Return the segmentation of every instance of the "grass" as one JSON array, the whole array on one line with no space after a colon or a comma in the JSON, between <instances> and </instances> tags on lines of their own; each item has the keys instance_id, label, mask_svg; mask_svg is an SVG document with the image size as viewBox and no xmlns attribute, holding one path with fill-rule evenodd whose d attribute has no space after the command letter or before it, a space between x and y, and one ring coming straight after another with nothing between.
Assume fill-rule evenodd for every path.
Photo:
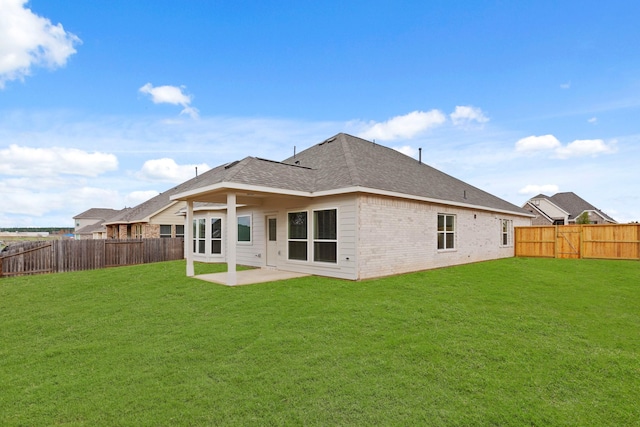
<instances>
[{"instance_id":1,"label":"grass","mask_svg":"<svg viewBox=\"0 0 640 427\"><path fill-rule=\"evenodd\" d=\"M0 425L89 425L94 426L237 425L638 425L640 418L640 263L618 261L521 259L515 258L359 282L313 277L231 288L184 277L184 261L83 272L0 279ZM214 272L222 266L197 265L196 273Z\"/></svg>"}]
</instances>

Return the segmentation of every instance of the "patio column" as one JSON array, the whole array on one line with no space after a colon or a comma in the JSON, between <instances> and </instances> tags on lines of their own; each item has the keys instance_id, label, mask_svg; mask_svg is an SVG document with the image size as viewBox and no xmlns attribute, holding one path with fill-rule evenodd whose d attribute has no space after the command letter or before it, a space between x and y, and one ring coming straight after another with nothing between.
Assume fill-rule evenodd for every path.
<instances>
[{"instance_id":1,"label":"patio column","mask_svg":"<svg viewBox=\"0 0 640 427\"><path fill-rule=\"evenodd\" d=\"M185 231L185 239L186 269L186 276L191 277L195 276L194 269L193 242L194 237L193 234L193 201L189 200L188 199L187 203Z\"/></svg>"},{"instance_id":2,"label":"patio column","mask_svg":"<svg viewBox=\"0 0 640 427\"><path fill-rule=\"evenodd\" d=\"M227 285L237 285L236 264L236 248L238 237L238 231L236 207L236 194L230 191L227 195L227 265Z\"/></svg>"}]
</instances>

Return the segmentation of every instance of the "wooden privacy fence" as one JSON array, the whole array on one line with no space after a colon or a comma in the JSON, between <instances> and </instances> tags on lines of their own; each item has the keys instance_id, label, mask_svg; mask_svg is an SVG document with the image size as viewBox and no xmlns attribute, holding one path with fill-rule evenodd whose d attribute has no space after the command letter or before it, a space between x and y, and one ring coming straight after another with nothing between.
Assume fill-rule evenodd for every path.
<instances>
[{"instance_id":1,"label":"wooden privacy fence","mask_svg":"<svg viewBox=\"0 0 640 427\"><path fill-rule=\"evenodd\" d=\"M102 268L184 259L184 238L151 238L138 240L107 240L103 239L89 240L61 240L30 242L11 245L0 255L0 277L9 276L97 269Z\"/></svg>"},{"instance_id":2,"label":"wooden privacy fence","mask_svg":"<svg viewBox=\"0 0 640 427\"><path fill-rule=\"evenodd\" d=\"M528 257L574 258L615 259L640 260L640 224L590 225L577 225L515 227L515 256Z\"/></svg>"}]
</instances>

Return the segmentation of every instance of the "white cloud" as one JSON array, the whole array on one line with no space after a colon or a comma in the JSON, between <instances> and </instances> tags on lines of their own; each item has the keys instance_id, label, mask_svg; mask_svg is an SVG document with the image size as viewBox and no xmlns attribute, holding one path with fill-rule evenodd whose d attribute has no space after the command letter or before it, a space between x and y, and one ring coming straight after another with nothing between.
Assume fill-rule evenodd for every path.
<instances>
[{"instance_id":1,"label":"white cloud","mask_svg":"<svg viewBox=\"0 0 640 427\"><path fill-rule=\"evenodd\" d=\"M570 80L569 82L561 84L560 87L562 89L566 90L570 89L571 85L571 84Z\"/></svg>"},{"instance_id":2,"label":"white cloud","mask_svg":"<svg viewBox=\"0 0 640 427\"><path fill-rule=\"evenodd\" d=\"M554 184L536 185L531 184L521 188L518 192L519 194L528 195L535 195L543 193L544 194L553 195L559 191L559 186Z\"/></svg>"},{"instance_id":3,"label":"white cloud","mask_svg":"<svg viewBox=\"0 0 640 427\"><path fill-rule=\"evenodd\" d=\"M597 117L592 117L587 120L589 122L587 123L591 123L593 124L597 123Z\"/></svg>"},{"instance_id":4,"label":"white cloud","mask_svg":"<svg viewBox=\"0 0 640 427\"><path fill-rule=\"evenodd\" d=\"M471 106L456 106L455 111L449 115L454 125L459 126L469 126L474 122L480 124L488 122L489 120L480 108L475 107Z\"/></svg>"},{"instance_id":5,"label":"white cloud","mask_svg":"<svg viewBox=\"0 0 640 427\"><path fill-rule=\"evenodd\" d=\"M591 156L595 156L599 154L609 154L617 151L616 143L614 140L607 145L602 139L597 139L593 140L576 140L563 147L556 148L555 157L562 159L572 157Z\"/></svg>"},{"instance_id":6,"label":"white cloud","mask_svg":"<svg viewBox=\"0 0 640 427\"><path fill-rule=\"evenodd\" d=\"M51 176L59 174L90 176L94 177L104 173L118 168L118 161L115 155L98 152L89 153L80 149L55 147L51 148L36 148L20 146L13 144L8 147L0 150L0 174L19 176Z\"/></svg>"},{"instance_id":7,"label":"white cloud","mask_svg":"<svg viewBox=\"0 0 640 427\"><path fill-rule=\"evenodd\" d=\"M208 165L204 163L196 165L178 165L172 158L163 158L159 159L149 160L144 163L141 171L136 174L138 178L155 181L163 181L167 182L180 183L192 178L195 176L195 170L196 166L199 174L205 172L211 168Z\"/></svg>"},{"instance_id":8,"label":"white cloud","mask_svg":"<svg viewBox=\"0 0 640 427\"><path fill-rule=\"evenodd\" d=\"M115 206L119 200L117 191L111 189L85 186L73 179L62 180L56 179L56 186L48 184L45 180L23 179L0 180L0 194L2 194L3 214L37 217L52 216L61 211L69 211L65 216L68 220L51 226L72 224L72 216L85 210L89 207Z\"/></svg>"},{"instance_id":9,"label":"white cloud","mask_svg":"<svg viewBox=\"0 0 640 427\"><path fill-rule=\"evenodd\" d=\"M121 208L134 206L176 185L163 181L136 178L145 162L151 159L171 158L178 165L187 165L188 178L194 174L193 165L204 163L215 166L250 156L281 160L305 149L339 132L355 134L366 128L362 121L320 122L251 117L203 117L197 121L184 118L170 125L155 117L110 116L90 117L67 111L29 113L22 111L8 111L0 116L0 150L0 226L74 226L71 217L92 207ZM423 162L519 206L536 192L555 193L554 189L543 185L556 185L564 191L573 191L591 202L621 213L614 216L617 220L640 220L640 198L633 198L640 152L640 135L622 135L617 138L620 155L602 155L595 161L579 161L567 166L567 161L533 161L526 153L516 152L514 145L522 134L517 130L503 130L492 126L471 134L458 127L446 124L409 140L388 143L409 155L412 147L423 147ZM58 173L41 178L26 174L32 173L27 167L24 176L3 174L2 169L9 144L28 147L67 147L89 152L106 150L118 156L118 170L93 177ZM517 192L535 184L541 184L526 195ZM556 153L553 148L539 153L549 158ZM18 210L19 214L7 213L5 206Z\"/></svg>"},{"instance_id":10,"label":"white cloud","mask_svg":"<svg viewBox=\"0 0 640 427\"><path fill-rule=\"evenodd\" d=\"M617 151L617 144L615 139L607 144L602 139L584 140L576 140L566 145L561 144L555 136L551 135L544 135L542 136L530 136L517 141L515 147L517 152L526 152L530 153L548 151L552 152L551 157L559 159L566 159L572 157L595 156L602 154L610 154Z\"/></svg>"},{"instance_id":11,"label":"white cloud","mask_svg":"<svg viewBox=\"0 0 640 427\"><path fill-rule=\"evenodd\" d=\"M192 97L183 92L184 86L179 87L166 85L154 87L151 83L147 83L139 89L140 92L151 96L152 102L156 104L165 103L176 105L181 105L183 109L180 114L186 114L193 118L199 118L199 111L195 108L191 106Z\"/></svg>"},{"instance_id":12,"label":"white cloud","mask_svg":"<svg viewBox=\"0 0 640 427\"><path fill-rule=\"evenodd\" d=\"M516 142L516 151L521 152L530 152L537 151L554 149L559 148L561 144L555 136L551 135L544 135L542 136L531 136L521 139Z\"/></svg>"},{"instance_id":13,"label":"white cloud","mask_svg":"<svg viewBox=\"0 0 640 427\"><path fill-rule=\"evenodd\" d=\"M0 0L0 89L4 88L6 81L23 80L25 76L30 75L32 67L43 66L53 69L65 65L68 57L77 52L73 46L81 42L80 38L71 33L66 32L61 24L53 25L49 19L37 15L25 6L26 0Z\"/></svg>"},{"instance_id":14,"label":"white cloud","mask_svg":"<svg viewBox=\"0 0 640 427\"><path fill-rule=\"evenodd\" d=\"M409 139L431 128L437 127L446 121L446 116L440 111L435 109L427 112L419 111L414 111L405 115L394 117L385 122L379 123L373 122L369 124L368 129L357 135L364 139L384 141L387 140Z\"/></svg>"}]
</instances>

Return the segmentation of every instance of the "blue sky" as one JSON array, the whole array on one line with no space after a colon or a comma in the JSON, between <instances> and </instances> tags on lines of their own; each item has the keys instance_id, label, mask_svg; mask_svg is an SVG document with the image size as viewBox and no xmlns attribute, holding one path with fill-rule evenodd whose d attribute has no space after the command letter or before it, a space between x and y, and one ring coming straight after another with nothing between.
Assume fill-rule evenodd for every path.
<instances>
[{"instance_id":1,"label":"blue sky","mask_svg":"<svg viewBox=\"0 0 640 427\"><path fill-rule=\"evenodd\" d=\"M195 172L248 156L280 160L342 131L364 137L414 156L421 147L424 162L520 206L535 194L573 191L621 222L640 221L640 42L640 3L629 1L428 1L354 1L350 2L252 1L44 1L0 0L0 227L29 226L73 226L72 216L92 207L122 208L135 205L193 176Z\"/></svg>"}]
</instances>

